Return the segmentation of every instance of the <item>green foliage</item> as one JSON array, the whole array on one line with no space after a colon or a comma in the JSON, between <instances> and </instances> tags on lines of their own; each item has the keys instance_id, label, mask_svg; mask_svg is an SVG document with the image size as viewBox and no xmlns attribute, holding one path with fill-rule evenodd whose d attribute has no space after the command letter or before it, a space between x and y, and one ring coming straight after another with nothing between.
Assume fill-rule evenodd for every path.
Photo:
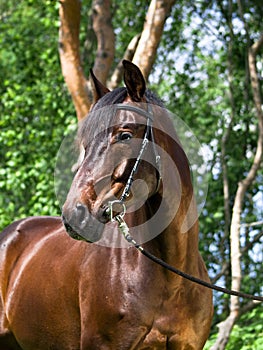
<instances>
[{"instance_id":1,"label":"green foliage","mask_svg":"<svg viewBox=\"0 0 263 350\"><path fill-rule=\"evenodd\" d=\"M227 345L225 349L228 350L259 350L263 349L263 309L259 307L259 308L253 310L247 314L242 316L237 324L233 328L230 338ZM204 350L209 350L215 341L216 337L215 333L207 342Z\"/></svg>"},{"instance_id":2,"label":"green foliage","mask_svg":"<svg viewBox=\"0 0 263 350\"><path fill-rule=\"evenodd\" d=\"M75 122L75 113L63 81L61 73L57 48L58 34L58 5L51 1L25 1L18 3L2 5L2 20L0 24L0 74L2 81L0 88L1 98L0 111L1 115L0 126L0 141L1 145L0 154L1 163L0 174L0 225L1 229L15 219L32 215L59 215L60 211L54 194L53 183L53 177L56 154L68 125Z\"/></svg>"},{"instance_id":3,"label":"green foliage","mask_svg":"<svg viewBox=\"0 0 263 350\"><path fill-rule=\"evenodd\" d=\"M112 15L113 23L115 34L115 64L118 64L121 59L122 59L127 46L134 36L138 34L142 31L146 14L150 0L125 1L113 0L112 3Z\"/></svg>"}]
</instances>

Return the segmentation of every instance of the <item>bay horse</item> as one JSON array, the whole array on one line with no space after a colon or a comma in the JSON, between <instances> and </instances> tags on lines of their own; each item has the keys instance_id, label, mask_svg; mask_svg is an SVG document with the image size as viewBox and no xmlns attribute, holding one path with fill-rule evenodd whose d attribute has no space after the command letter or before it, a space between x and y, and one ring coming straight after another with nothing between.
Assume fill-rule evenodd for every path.
<instances>
[{"instance_id":1,"label":"bay horse","mask_svg":"<svg viewBox=\"0 0 263 350\"><path fill-rule=\"evenodd\" d=\"M145 249L179 269L207 281L208 277L207 270L198 250L198 224L188 161L177 137L172 123L159 99L146 88L145 80L139 68L129 61L123 61L125 87L110 91L100 83L92 72L95 101L91 111L80 127L78 143L84 151L62 211L62 217L31 217L15 222L6 228L1 235L0 276L0 350L109 350L140 350L153 349L195 350L202 349L209 334L213 310L211 291L173 274L149 260L123 239L119 232L118 223L114 219L119 215L125 220L132 233Z\"/></svg>"}]
</instances>

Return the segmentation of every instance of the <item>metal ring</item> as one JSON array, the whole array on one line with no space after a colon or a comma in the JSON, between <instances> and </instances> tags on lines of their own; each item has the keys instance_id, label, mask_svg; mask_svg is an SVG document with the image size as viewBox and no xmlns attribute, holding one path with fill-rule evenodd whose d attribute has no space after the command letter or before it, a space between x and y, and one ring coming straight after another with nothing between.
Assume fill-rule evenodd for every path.
<instances>
[{"instance_id":1,"label":"metal ring","mask_svg":"<svg viewBox=\"0 0 263 350\"><path fill-rule=\"evenodd\" d=\"M118 200L113 200L115 201L110 201L109 200L108 205L110 212L110 220L113 221L115 220L115 218L113 214L114 209L113 206L116 205L121 205L122 207L122 211L119 213L117 215L122 218L125 216L126 212L126 207L124 203L122 201Z\"/></svg>"}]
</instances>

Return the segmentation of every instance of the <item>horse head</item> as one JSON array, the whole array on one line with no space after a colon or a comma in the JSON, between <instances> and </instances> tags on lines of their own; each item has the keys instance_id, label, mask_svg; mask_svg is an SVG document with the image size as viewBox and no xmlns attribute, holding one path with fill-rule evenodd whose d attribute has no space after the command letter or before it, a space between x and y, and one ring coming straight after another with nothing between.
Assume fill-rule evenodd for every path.
<instances>
[{"instance_id":1,"label":"horse head","mask_svg":"<svg viewBox=\"0 0 263 350\"><path fill-rule=\"evenodd\" d=\"M154 98L152 94L148 95L144 78L138 67L128 61L123 61L125 88L120 88L111 92L99 82L91 71L91 75L95 89L95 102L89 114L85 119L80 128L78 137L82 155L66 201L63 207L63 221L68 233L75 238L82 237L91 242L98 241L101 237L105 224L110 220L108 203L116 203L113 209L115 214L123 210L123 206L117 204L123 194L127 208L138 205L157 192L160 187L160 174L155 165L157 154L148 148L143 157L138 162L138 156L144 144L154 138L152 129L153 117L152 110L148 111L147 102L153 103ZM132 182L129 191L124 192L128 181ZM138 164L131 180L130 175L134 168L137 159Z\"/></svg>"},{"instance_id":2,"label":"horse head","mask_svg":"<svg viewBox=\"0 0 263 350\"><path fill-rule=\"evenodd\" d=\"M185 155L176 139L175 133L169 136L173 127L169 119L164 117L165 111L161 102L150 92L146 88L145 80L139 68L129 61L123 61L125 88L118 88L111 92L97 80L92 71L91 72L95 93L95 102L90 112L80 127L78 137L79 143L82 150L77 172L74 178L63 209L63 221L68 233L74 238L85 237L86 241L95 242L101 239L105 224L115 215L126 210L134 213L140 208L151 198L156 197L151 206L151 211L156 211L160 205L157 197L164 197L163 188L161 179L162 173L160 163L162 157L162 166L167 168L164 158L167 158L167 154L177 154L172 167L180 161L180 166L176 166L173 170L170 165L166 181L168 188L166 197L171 195L170 186L177 186L177 196L180 195L181 182L190 181L188 164ZM173 214L180 202L174 203L174 197L170 201ZM165 155L161 157L159 153L165 149ZM158 220L154 220L153 226L159 225ZM169 209L166 204L163 212Z\"/></svg>"}]
</instances>

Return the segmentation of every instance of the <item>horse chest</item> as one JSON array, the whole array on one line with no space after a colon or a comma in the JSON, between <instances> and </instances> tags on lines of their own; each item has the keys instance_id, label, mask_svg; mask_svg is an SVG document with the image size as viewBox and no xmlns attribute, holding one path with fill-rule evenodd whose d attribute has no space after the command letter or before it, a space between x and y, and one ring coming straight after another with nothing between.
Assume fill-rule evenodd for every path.
<instances>
[{"instance_id":1,"label":"horse chest","mask_svg":"<svg viewBox=\"0 0 263 350\"><path fill-rule=\"evenodd\" d=\"M83 349L99 349L104 346L106 349L131 350L129 349L144 350L165 350L171 345L170 338L175 335L180 337L180 331L174 328L175 324L175 317L174 312L176 312L171 305L165 305L160 295L154 299L150 299L154 296L150 292L151 298L147 298L127 291L124 295L117 300L113 301L109 295L105 295L103 306L99 309L96 304L97 314L92 313L86 320L83 328L86 335L82 335L82 339L87 339L83 344ZM94 318L96 318L96 324L94 324ZM177 349L175 346L170 349Z\"/></svg>"},{"instance_id":2,"label":"horse chest","mask_svg":"<svg viewBox=\"0 0 263 350\"><path fill-rule=\"evenodd\" d=\"M129 271L123 272L120 265L118 275L111 274L111 278L106 274L89 288L85 288L86 299L81 300L87 304L80 309L87 311L85 316L82 312L82 328L86 334L83 336L87 342L87 348L95 348L103 344L108 343L110 349L135 349L139 350L148 349L166 349L169 335L173 334L172 324L170 315L174 313L174 302L169 300L167 289L163 276L157 270L144 277L144 269L139 274L134 271Z\"/></svg>"}]
</instances>

